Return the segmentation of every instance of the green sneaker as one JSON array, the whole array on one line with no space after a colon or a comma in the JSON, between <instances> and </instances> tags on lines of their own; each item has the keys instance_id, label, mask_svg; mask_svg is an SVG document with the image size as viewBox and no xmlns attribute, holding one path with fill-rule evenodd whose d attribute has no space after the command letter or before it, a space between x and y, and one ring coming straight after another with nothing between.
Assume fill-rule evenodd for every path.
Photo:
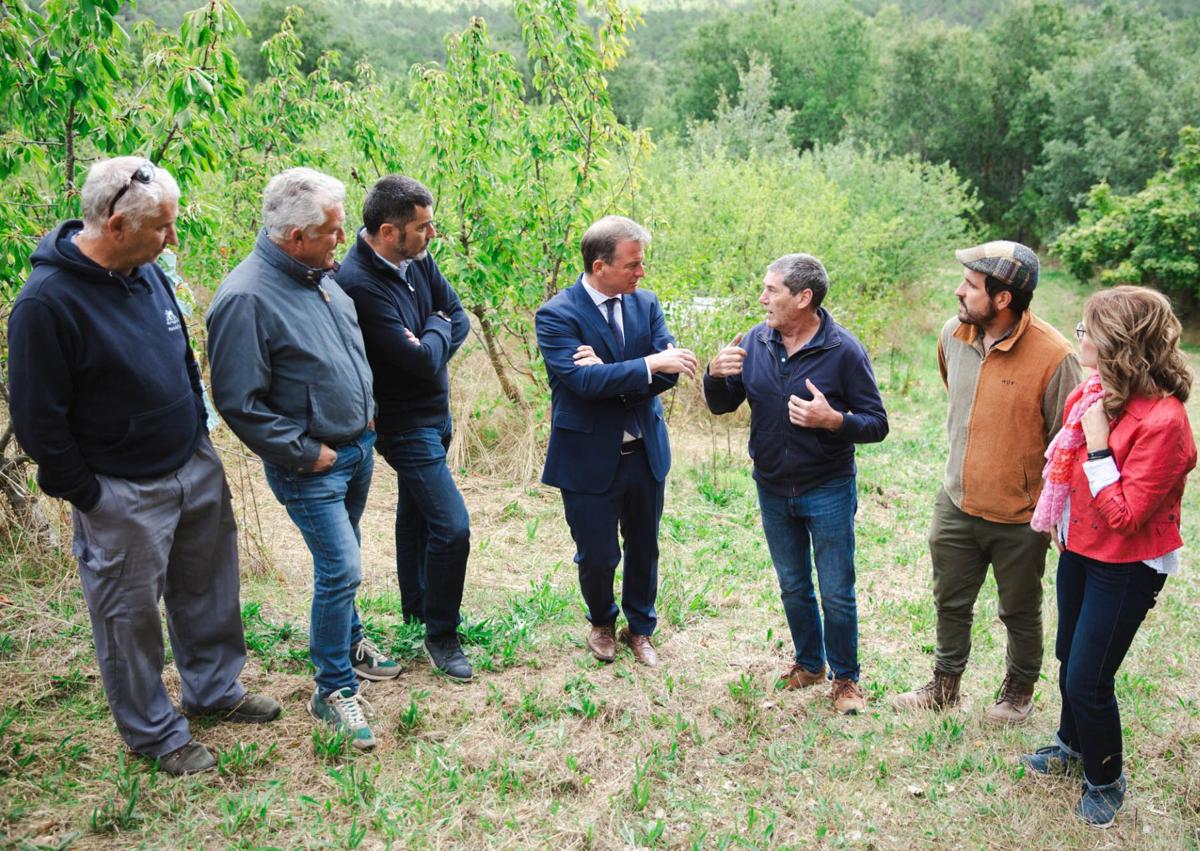
<instances>
[{"instance_id":1,"label":"green sneaker","mask_svg":"<svg viewBox=\"0 0 1200 851\"><path fill-rule=\"evenodd\" d=\"M350 651L350 658L352 667L358 676L364 679L375 681L397 678L401 672L401 667L397 662L383 654L370 640L364 637L360 642L353 646Z\"/></svg>"},{"instance_id":2,"label":"green sneaker","mask_svg":"<svg viewBox=\"0 0 1200 851\"><path fill-rule=\"evenodd\" d=\"M364 714L364 708L373 714L370 705L358 694L347 687L322 698L316 690L308 704L308 711L313 718L326 724L334 729L343 731L350 737L351 743L356 749L369 750L375 746L376 741Z\"/></svg>"}]
</instances>

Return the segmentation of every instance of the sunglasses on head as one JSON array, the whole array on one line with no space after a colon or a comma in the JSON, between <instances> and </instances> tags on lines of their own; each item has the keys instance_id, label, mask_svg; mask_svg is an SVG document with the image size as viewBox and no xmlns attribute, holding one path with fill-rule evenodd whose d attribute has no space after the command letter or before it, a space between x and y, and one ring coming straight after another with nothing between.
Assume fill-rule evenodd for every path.
<instances>
[{"instance_id":1,"label":"sunglasses on head","mask_svg":"<svg viewBox=\"0 0 1200 851\"><path fill-rule=\"evenodd\" d=\"M110 203L108 211L108 217L111 218L114 213L115 207L118 202L128 191L135 181L144 185L148 185L153 182L155 170L155 166L148 160L144 160L140 166L134 171L129 180L116 194Z\"/></svg>"}]
</instances>

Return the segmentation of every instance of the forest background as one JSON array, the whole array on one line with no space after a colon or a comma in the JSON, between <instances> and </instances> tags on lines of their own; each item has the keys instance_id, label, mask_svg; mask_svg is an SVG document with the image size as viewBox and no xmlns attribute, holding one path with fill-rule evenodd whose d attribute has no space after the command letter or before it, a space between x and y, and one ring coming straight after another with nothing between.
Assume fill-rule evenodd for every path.
<instances>
[{"instance_id":1,"label":"forest background","mask_svg":"<svg viewBox=\"0 0 1200 851\"><path fill-rule=\"evenodd\" d=\"M453 464L469 500L475 533L464 636L486 684L457 692L416 665L394 694L372 696L387 722L380 755L358 760L309 732L305 718L307 554L262 485L260 469L224 428L217 431L242 522L245 618L255 683L284 695L289 721L257 742L214 727L202 732L222 753L220 780L208 787L173 783L124 756L104 706L69 550L69 519L60 504L38 497L34 469L7 429L0 441L5 540L0 589L0 665L13 687L0 715L0 828L12 846L196 845L734 845L1013 846L1088 842L1065 818L1069 795L1022 781L1010 757L1053 731L1055 662L1040 690L1039 732L993 734L968 710L942 718L896 719L885 699L927 675L933 625L922 536L944 453L940 383L931 367L932 332L953 310L953 248L987 238L1018 238L1041 249L1048 270L1035 307L1067 332L1089 287L1125 280L1160 287L1188 314L1200 295L1200 13L1191 1L782 0L733 4L660 0L633 12L614 0L408 3L367 0L0 1L0 306L12 304L39 235L78 212L78 185L96 157L141 152L175 173L183 189L178 264L195 344L203 359L202 310L225 275L251 248L267 177L293 164L313 165L347 182L348 232L356 227L363 193L379 175L402 170L434 189L440 231L433 253L475 319L472 341L455 361ZM665 676L596 667L581 654L580 609L556 494L535 484L548 427L548 388L531 332L532 310L577 276L577 240L589 221L613 211L644 220L654 233L647 284L663 298L673 332L702 358L760 318L756 300L766 263L798 249L823 258L834 282L828 306L870 346L894 425L889 441L861 452L860 588L872 713L857 726L838 725L818 700L774 693L772 677L787 655L744 453L745 417L709 418L694 384L666 399L678 459L668 495L662 600ZM1144 799L1118 841L1170 848L1197 842L1200 776L1193 581L1183 578L1151 640L1163 651L1120 683ZM411 661L420 636L399 621L389 560L394 478L380 465L364 531L363 609L380 644ZM976 710L1000 680L993 585L981 597Z\"/></svg>"}]
</instances>

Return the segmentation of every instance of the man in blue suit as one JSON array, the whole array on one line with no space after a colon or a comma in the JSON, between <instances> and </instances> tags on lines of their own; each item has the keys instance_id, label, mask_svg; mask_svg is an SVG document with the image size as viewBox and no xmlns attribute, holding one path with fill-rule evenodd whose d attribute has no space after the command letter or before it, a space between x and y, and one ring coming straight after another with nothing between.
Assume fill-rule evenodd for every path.
<instances>
[{"instance_id":1,"label":"man in blue suit","mask_svg":"<svg viewBox=\"0 0 1200 851\"><path fill-rule=\"evenodd\" d=\"M590 226L580 243L585 270L575 285L551 298L536 314L537 339L548 373L552 395L552 427L542 482L561 489L566 519L575 542L580 584L592 626L586 644L596 658L611 663L616 650L615 622L619 612L614 599L613 576L622 555L618 527L624 540L624 575L621 606L629 625L619 635L640 663L655 667L658 658L650 639L656 626L658 527L663 508L664 482L670 466L670 448L658 394L674 386L680 373L694 378L699 362L691 351L675 348L655 294L638 290L649 233L632 219L610 215Z\"/></svg>"}]
</instances>

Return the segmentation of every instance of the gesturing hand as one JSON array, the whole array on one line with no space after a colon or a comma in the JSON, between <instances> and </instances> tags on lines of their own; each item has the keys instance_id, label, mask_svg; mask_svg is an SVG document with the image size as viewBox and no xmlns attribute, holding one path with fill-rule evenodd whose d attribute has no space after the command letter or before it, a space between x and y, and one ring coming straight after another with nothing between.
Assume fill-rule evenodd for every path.
<instances>
[{"instance_id":1,"label":"gesturing hand","mask_svg":"<svg viewBox=\"0 0 1200 851\"><path fill-rule=\"evenodd\" d=\"M1087 450L1091 452L1105 449L1108 445L1110 427L1108 415L1101 401L1097 400L1086 411L1080 421L1086 440Z\"/></svg>"},{"instance_id":2,"label":"gesturing hand","mask_svg":"<svg viewBox=\"0 0 1200 851\"><path fill-rule=\"evenodd\" d=\"M747 352L738 346L744 336L739 332L730 344L720 349L708 366L708 374L714 378L723 378L742 374L743 364Z\"/></svg>"},{"instance_id":3,"label":"gesturing hand","mask_svg":"<svg viewBox=\"0 0 1200 851\"><path fill-rule=\"evenodd\" d=\"M652 373L683 374L690 378L694 377L699 365L697 357L688 349L675 348L672 343L668 345L666 350L647 356L645 360Z\"/></svg>"},{"instance_id":4,"label":"gesturing hand","mask_svg":"<svg viewBox=\"0 0 1200 851\"><path fill-rule=\"evenodd\" d=\"M834 431L840 428L845 416L831 407L823 394L810 380L806 379L806 386L814 397L811 401L803 400L794 395L790 396L788 405L789 421L796 426L811 428L821 428Z\"/></svg>"},{"instance_id":5,"label":"gesturing hand","mask_svg":"<svg viewBox=\"0 0 1200 851\"><path fill-rule=\"evenodd\" d=\"M573 356L574 366L581 367L595 365L602 365L603 361L595 353L591 346L585 344L579 346Z\"/></svg>"}]
</instances>

